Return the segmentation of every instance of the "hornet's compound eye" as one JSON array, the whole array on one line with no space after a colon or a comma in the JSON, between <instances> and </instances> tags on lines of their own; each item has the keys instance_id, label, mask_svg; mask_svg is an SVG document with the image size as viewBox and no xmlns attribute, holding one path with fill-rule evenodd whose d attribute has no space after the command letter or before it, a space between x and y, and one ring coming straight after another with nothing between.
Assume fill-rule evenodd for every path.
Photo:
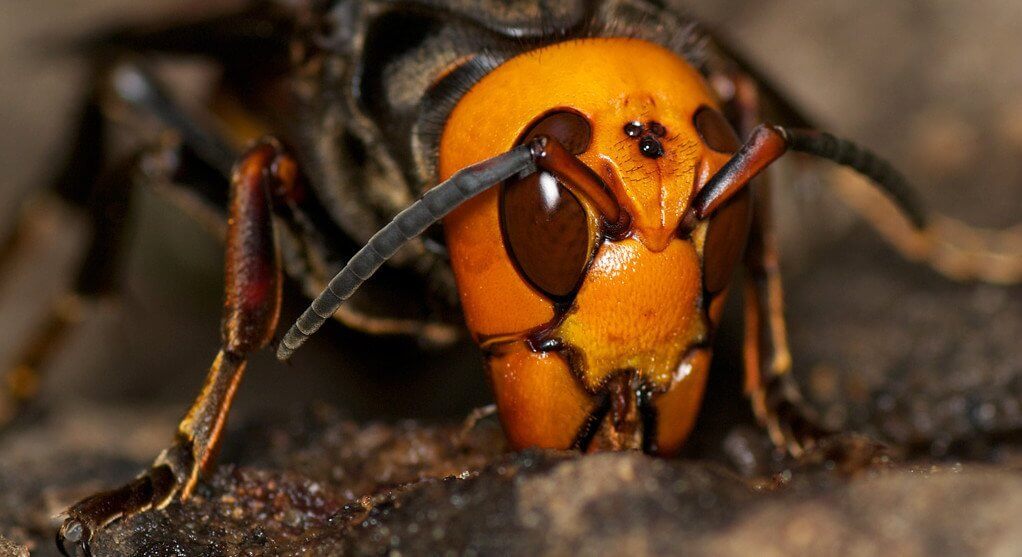
<instances>
[{"instance_id":1,"label":"hornet's compound eye","mask_svg":"<svg viewBox=\"0 0 1022 557\"><path fill-rule=\"evenodd\" d=\"M751 224L752 201L748 191L744 191L719 209L710 219L704 246L704 286L709 293L716 294L728 286L734 271L745 249ZM708 106L702 106L694 116L694 126L705 144L711 149L721 153L732 154L738 151L742 145L732 126L720 112Z\"/></svg>"},{"instance_id":2,"label":"hornet's compound eye","mask_svg":"<svg viewBox=\"0 0 1022 557\"><path fill-rule=\"evenodd\" d=\"M543 135L555 138L569 152L575 155L579 155L587 150L591 141L591 127L587 119L581 115L567 110L559 110L548 113L540 118L530 126L519 143L525 143L538 136Z\"/></svg>"},{"instance_id":3,"label":"hornet's compound eye","mask_svg":"<svg viewBox=\"0 0 1022 557\"><path fill-rule=\"evenodd\" d=\"M524 178L512 179L502 186L500 205L501 226L509 255L524 278L546 297L556 300L566 298L573 293L584 275L591 250L590 220L578 198L553 175L547 172L536 172Z\"/></svg>"},{"instance_id":4,"label":"hornet's compound eye","mask_svg":"<svg viewBox=\"0 0 1022 557\"><path fill-rule=\"evenodd\" d=\"M503 236L511 259L525 280L546 297L556 300L567 298L575 291L585 272L591 251L593 235L590 220L583 205L571 190L550 172L540 171L524 178L512 178L502 186L500 200L500 219ZM587 151L591 140L591 126L586 118L575 112L567 110L557 110L541 116L524 133L518 144L527 142L540 135L554 138L570 153L577 155Z\"/></svg>"},{"instance_id":5,"label":"hornet's compound eye","mask_svg":"<svg viewBox=\"0 0 1022 557\"><path fill-rule=\"evenodd\" d=\"M694 117L694 126L705 144L713 150L721 153L732 154L738 151L741 146L740 140L731 125L721 113L711 107L703 106L697 112Z\"/></svg>"}]
</instances>

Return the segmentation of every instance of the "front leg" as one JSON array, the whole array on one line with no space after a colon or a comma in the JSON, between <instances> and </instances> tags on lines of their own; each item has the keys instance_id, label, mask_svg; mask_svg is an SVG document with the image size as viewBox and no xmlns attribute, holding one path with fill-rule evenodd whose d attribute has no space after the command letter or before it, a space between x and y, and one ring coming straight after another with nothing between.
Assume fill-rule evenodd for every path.
<instances>
[{"instance_id":1,"label":"front leg","mask_svg":"<svg viewBox=\"0 0 1022 557\"><path fill-rule=\"evenodd\" d=\"M66 556L65 542L77 544L89 555L89 543L95 531L117 519L151 509L164 507L176 499L184 500L190 497L200 477L211 468L232 401L250 353L266 346L275 332L279 317L282 281L281 268L272 221L272 199L275 192L288 191L295 179L295 163L274 140L265 140L252 147L236 165L232 172L225 268L225 296L221 348L212 364L201 392L179 425L173 444L158 456L151 467L131 482L119 488L91 496L73 505L66 511L67 517L58 534L58 546Z\"/></svg>"},{"instance_id":2,"label":"front leg","mask_svg":"<svg viewBox=\"0 0 1022 557\"><path fill-rule=\"evenodd\" d=\"M744 348L745 390L758 422L767 430L774 445L793 457L802 458L812 451L814 455L847 463L863 460L862 455L880 454L880 450L863 450L857 447L880 447L876 443L857 437L836 435L820 425L812 409L807 406L792 373L792 358L789 349L784 311L784 295L775 235L772 227L769 176L759 175L751 192L753 199L753 215L744 258L745 276L744 295L745 315ZM723 90L727 92L724 105L732 123L742 137L750 138L761 121L761 97L763 93L757 81L739 68L728 65L714 74L712 81L725 84ZM783 98L768 89L765 96L781 103L785 119L804 126L804 118L784 106Z\"/></svg>"},{"instance_id":3,"label":"front leg","mask_svg":"<svg viewBox=\"0 0 1022 557\"><path fill-rule=\"evenodd\" d=\"M822 428L806 405L791 372L792 360L789 349L784 314L783 290L775 241L769 219L769 191L764 186L756 191L751 230L745 256L746 275L744 292L745 318L744 346L745 390L757 419L767 430L774 445L799 458L821 438L831 433Z\"/></svg>"},{"instance_id":4,"label":"front leg","mask_svg":"<svg viewBox=\"0 0 1022 557\"><path fill-rule=\"evenodd\" d=\"M778 256L769 218L769 191L762 186L756 193L750 237L745 256L746 280L744 293L745 311L745 338L744 342L745 388L757 419L767 430L775 446L806 464L816 464L828 461L836 464L839 472L849 475L875 464L882 464L890 459L892 452L886 445L859 434L835 432L821 426L813 410L807 406L792 372L792 358L789 350L785 320L783 312L784 302Z\"/></svg>"},{"instance_id":5,"label":"front leg","mask_svg":"<svg viewBox=\"0 0 1022 557\"><path fill-rule=\"evenodd\" d=\"M829 433L817 425L817 421L805 404L791 372L792 360L789 350L784 312L784 296L775 237L771 217L769 176L761 176L757 178L757 187L752 188L753 210L748 240L744 256L745 278L743 297L745 309L744 351L745 391L751 402L756 419L768 432L775 446L798 458L819 439ZM732 123L742 137L749 138L761 120L761 91L757 81L737 67L729 66L714 74L713 81L727 83L724 89L730 93L724 105ZM796 121L802 120L797 114L791 113Z\"/></svg>"}]
</instances>

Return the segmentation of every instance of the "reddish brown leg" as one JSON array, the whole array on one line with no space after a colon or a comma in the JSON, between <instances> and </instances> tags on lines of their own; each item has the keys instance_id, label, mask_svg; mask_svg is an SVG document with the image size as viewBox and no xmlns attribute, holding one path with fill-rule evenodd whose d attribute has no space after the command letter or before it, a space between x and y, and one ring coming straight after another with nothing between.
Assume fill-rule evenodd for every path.
<instances>
[{"instance_id":1,"label":"reddish brown leg","mask_svg":"<svg viewBox=\"0 0 1022 557\"><path fill-rule=\"evenodd\" d=\"M767 430L775 446L806 464L834 463L839 473L850 475L873 466L887 463L894 454L889 447L866 436L853 433L835 432L820 426L812 409L807 407L792 373L792 359L789 351L783 309L783 294L774 237L770 228L767 196L759 194L746 254L745 315L745 389L758 420Z\"/></svg>"},{"instance_id":2,"label":"reddish brown leg","mask_svg":"<svg viewBox=\"0 0 1022 557\"><path fill-rule=\"evenodd\" d=\"M880 235L906 259L925 264L954 281L980 281L993 284L1008 285L1022 283L1022 224L1001 230L976 227L940 213L930 215L930 224L924 231L913 228L900 212L860 177L848 172L840 172L834 178L835 190L839 197L867 220Z\"/></svg>"},{"instance_id":3,"label":"reddish brown leg","mask_svg":"<svg viewBox=\"0 0 1022 557\"><path fill-rule=\"evenodd\" d=\"M745 310L745 333L744 348L745 370L745 391L750 398L756 418L767 430L775 445L797 458L829 432L820 427L805 404L791 372L792 360L788 346L786 326L783 313L783 291L774 235L770 227L768 193L761 183L757 193L750 236L745 258L746 273L744 294Z\"/></svg>"},{"instance_id":4,"label":"reddish brown leg","mask_svg":"<svg viewBox=\"0 0 1022 557\"><path fill-rule=\"evenodd\" d=\"M745 389L752 402L754 413L777 447L806 462L830 461L836 463L840 471L851 474L874 463L884 462L889 453L886 447L865 437L852 434L836 435L820 426L811 409L807 408L792 373L792 364L783 312L784 300L775 238L770 217L770 190L765 176L755 177L789 147L790 142L817 139L804 133L789 137L793 132L759 124L759 92L754 82L739 72L715 77L730 80L731 85L723 88L732 92L725 102L732 122L742 135L748 138L746 145L718 174L720 181L712 180L699 193L693 203L697 216L703 217L724 206L729 196L743 191L753 179L754 211L745 257L746 276L745 293ZM865 173L899 202L901 209L918 223L923 221L911 196L906 195L904 185L883 161L851 144L842 147L859 155L848 161L833 159ZM816 143L806 146L816 149Z\"/></svg>"},{"instance_id":5,"label":"reddish brown leg","mask_svg":"<svg viewBox=\"0 0 1022 557\"><path fill-rule=\"evenodd\" d=\"M245 368L248 354L267 346L278 324L282 278L272 220L272 194L290 189L295 176L294 162L275 141L269 140L258 144L247 152L235 167L232 175L226 255L226 290L222 328L222 346L212 364L201 392L179 425L173 444L159 455L151 467L125 486L86 498L68 509L66 519L58 534L58 544L63 553L65 542L79 545L88 555L90 539L96 530L117 519L190 497L200 477L211 468L233 398Z\"/></svg>"},{"instance_id":6,"label":"reddish brown leg","mask_svg":"<svg viewBox=\"0 0 1022 557\"><path fill-rule=\"evenodd\" d=\"M751 190L754 200L751 228L744 258L746 271L744 291L745 317L744 354L745 390L751 401L756 418L767 430L775 446L798 458L820 438L829 433L819 426L805 405L797 384L791 374L792 360L788 345L786 325L783 313L783 291L775 236L772 227L768 178L762 175ZM725 74L719 75L714 79L727 80L731 95L725 106L733 124L743 138L748 138L760 122L760 92L754 80L735 67Z\"/></svg>"}]
</instances>

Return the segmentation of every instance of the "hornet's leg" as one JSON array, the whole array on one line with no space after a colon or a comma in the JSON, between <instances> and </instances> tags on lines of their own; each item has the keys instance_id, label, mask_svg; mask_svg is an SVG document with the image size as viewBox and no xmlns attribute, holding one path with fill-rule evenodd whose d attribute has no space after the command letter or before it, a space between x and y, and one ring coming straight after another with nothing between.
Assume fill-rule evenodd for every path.
<instances>
[{"instance_id":1,"label":"hornet's leg","mask_svg":"<svg viewBox=\"0 0 1022 557\"><path fill-rule=\"evenodd\" d=\"M744 348L745 390L751 401L756 418L768 431L774 445L794 456L801 456L806 448L825 433L816 423L805 406L797 384L791 374L792 360L788 345L786 325L783 313L784 301L777 249L771 218L769 181L767 176L759 176L756 187L752 188L753 201L753 216L744 258L746 271L744 292L745 316ZM761 91L756 81L738 67L726 67L713 77L718 82L726 82L724 89L731 94L725 99L724 109L735 128L743 138L748 138L762 118Z\"/></svg>"},{"instance_id":2,"label":"hornet's leg","mask_svg":"<svg viewBox=\"0 0 1022 557\"><path fill-rule=\"evenodd\" d=\"M212 364L201 392L179 425L173 444L159 455L151 467L131 482L119 488L89 497L69 507L65 521L58 534L58 544L63 552L65 542L77 544L87 552L93 532L114 520L153 508L162 508L176 499L183 500L190 496L202 474L211 468L233 398L251 352L266 346L272 338L279 318L282 276L272 221L272 198L275 193L289 188L295 176L295 165L275 141L262 141L246 153L235 167L231 181L225 269L225 297L221 348Z\"/></svg>"},{"instance_id":3,"label":"hornet's leg","mask_svg":"<svg viewBox=\"0 0 1022 557\"><path fill-rule=\"evenodd\" d=\"M0 251L0 264L7 264L13 254L31 249L26 231L35 220L45 217L44 212L60 211L54 202L83 211L89 224L91 236L74 282L67 292L57 297L38 327L31 332L0 380L0 426L13 419L34 398L40 382L39 373L74 324L79 320L88 301L102 297L115 290L117 274L130 201L131 185L139 157L129 157L109 168L103 168L105 128L97 95L91 95L83 104L70 154L63 170L45 194L37 196L23 208L16 224Z\"/></svg>"},{"instance_id":4,"label":"hornet's leg","mask_svg":"<svg viewBox=\"0 0 1022 557\"><path fill-rule=\"evenodd\" d=\"M54 212L58 206L65 206L84 214L89 227L85 255L77 266L77 274L72 285L52 303L37 328L31 332L0 378L0 426L16 417L33 398L41 381L40 374L74 326L97 301L112 297L118 292L120 266L129 216L131 194L136 181L189 180L179 186L177 198L192 200L191 206L205 204L198 199L208 197L210 191L225 191L226 181L213 166L169 136L162 139L159 144L114 161L107 147L111 124L104 116L104 105L128 102L121 94L110 90L114 74L130 71L133 67L128 63L95 70L89 94L83 104L67 160L49 188L25 206L13 231L0 247L0 267L7 263L12 254L31 250L25 230L46 211ZM146 81L149 75L135 71L153 94L131 101L139 112L160 114L169 122L183 122L188 117L175 106L168 104L156 84ZM216 139L193 124L185 138L204 145L220 145Z\"/></svg>"},{"instance_id":5,"label":"hornet's leg","mask_svg":"<svg viewBox=\"0 0 1022 557\"><path fill-rule=\"evenodd\" d=\"M769 191L761 187L756 193L752 227L745 257L746 283L744 292L745 316L744 362L745 366L745 390L757 419L767 430L775 446L808 464L828 461L836 464L839 472L849 475L876 464L886 463L893 454L888 447L863 435L831 431L821 426L814 412L806 404L792 372L792 363L783 311L784 303L778 257L769 219Z\"/></svg>"},{"instance_id":6,"label":"hornet's leg","mask_svg":"<svg viewBox=\"0 0 1022 557\"><path fill-rule=\"evenodd\" d=\"M745 318L744 347L745 391L752 404L754 413L760 424L767 429L775 446L798 458L819 438L826 434L816 423L805 406L797 384L791 374L792 361L788 345L786 326L783 313L783 292L776 243L771 220L768 176L759 176L753 191L753 216L744 258L746 271L744 292ZM724 95L724 108L729 120L743 139L747 139L762 119L761 90L757 82L742 69L731 64L724 64L710 79ZM802 121L797 115L792 119Z\"/></svg>"},{"instance_id":7,"label":"hornet's leg","mask_svg":"<svg viewBox=\"0 0 1022 557\"><path fill-rule=\"evenodd\" d=\"M908 260L925 264L946 277L958 281L979 281L992 284L1007 285L1022 283L1022 223L1002 230L976 227L941 213L931 214L929 226L923 230L914 229L899 211L858 176L842 170L835 178L835 191L842 200L861 214L886 241Z\"/></svg>"},{"instance_id":8,"label":"hornet's leg","mask_svg":"<svg viewBox=\"0 0 1022 557\"><path fill-rule=\"evenodd\" d=\"M819 439L830 433L819 426L804 402L796 382L791 373L792 362L783 312L783 290L774 236L770 228L768 191L763 187L756 191L752 225L745 258L746 275L744 293L745 316L744 353L745 375L745 390L751 401L756 419L767 429L773 444L798 458Z\"/></svg>"},{"instance_id":9,"label":"hornet's leg","mask_svg":"<svg viewBox=\"0 0 1022 557\"><path fill-rule=\"evenodd\" d=\"M71 288L53 302L40 324L31 333L5 374L0 389L0 425L14 418L33 398L40 382L39 371L45 368L48 361L57 351L66 335L81 318L84 311L92 303L108 296L118 289L118 272L121 262L134 172L138 166L139 156L132 156L99 178L94 186L87 210L91 236L84 257L78 265L78 271Z\"/></svg>"},{"instance_id":10,"label":"hornet's leg","mask_svg":"<svg viewBox=\"0 0 1022 557\"><path fill-rule=\"evenodd\" d=\"M102 45L103 61L95 60L89 90L82 106L67 160L51 186L24 205L10 234L0 241L0 274L14 255L31 251L29 225L56 209L50 199L84 212L91 227L87 252L80 265L75 283L50 306L40 325L30 333L6 369L0 368L0 427L16 416L38 391L41 371L96 300L115 295L131 187L144 153L126 158L112 157L109 148L112 127L104 110L110 106L128 107L142 115L155 116L185 144L180 151L193 160L182 162L181 168L200 169L201 179L160 189L190 213L202 217L201 222L218 226L210 217L208 198L222 211L226 180L234 155L231 149L172 102L148 73L133 65L148 53L209 55L219 61L228 76L245 84L245 90L259 90L250 83L286 69L293 23L286 12L261 2L248 9L191 22L174 22L118 31L90 39L94 45Z\"/></svg>"}]
</instances>

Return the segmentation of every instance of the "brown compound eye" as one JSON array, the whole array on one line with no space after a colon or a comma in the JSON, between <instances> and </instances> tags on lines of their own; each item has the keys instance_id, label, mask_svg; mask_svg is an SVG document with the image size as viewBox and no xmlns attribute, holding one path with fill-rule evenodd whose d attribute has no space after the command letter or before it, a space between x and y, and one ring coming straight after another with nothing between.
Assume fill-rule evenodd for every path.
<instances>
[{"instance_id":1,"label":"brown compound eye","mask_svg":"<svg viewBox=\"0 0 1022 557\"><path fill-rule=\"evenodd\" d=\"M697 112L694 117L694 126L705 144L715 151L730 154L737 152L741 146L740 140L731 125L721 113L711 107L703 106Z\"/></svg>"},{"instance_id":2,"label":"brown compound eye","mask_svg":"<svg viewBox=\"0 0 1022 557\"><path fill-rule=\"evenodd\" d=\"M513 262L526 281L548 298L558 300L568 297L575 291L585 272L591 251L593 236L589 218L584 207L575 194L550 172L540 171L523 178L511 179L502 186L500 198L500 222L506 246ZM583 116L569 110L560 110L541 116L523 135L519 145L541 135L554 138L570 153L577 155L587 151L591 140L591 126Z\"/></svg>"},{"instance_id":3,"label":"brown compound eye","mask_svg":"<svg viewBox=\"0 0 1022 557\"><path fill-rule=\"evenodd\" d=\"M534 287L546 296L555 300L566 298L573 293L584 275L591 250L591 235L589 219L583 206L575 195L552 174L538 171L524 178L511 180L503 185L500 202L501 227L510 256L524 278Z\"/></svg>"},{"instance_id":4,"label":"brown compound eye","mask_svg":"<svg viewBox=\"0 0 1022 557\"><path fill-rule=\"evenodd\" d=\"M542 117L527 130L520 143L524 143L540 135L545 135L556 139L566 150L575 155L579 155L587 150L591 141L591 127L587 119L581 115L567 110L559 110L548 114Z\"/></svg>"},{"instance_id":5,"label":"brown compound eye","mask_svg":"<svg viewBox=\"0 0 1022 557\"><path fill-rule=\"evenodd\" d=\"M709 293L715 294L727 287L745 248L751 224L751 197L748 191L743 191L715 212L710 218L704 246L704 286ZM708 106L702 106L693 118L695 127L704 142L709 148L721 153L732 154L740 149L741 143L732 126L720 112Z\"/></svg>"}]
</instances>

